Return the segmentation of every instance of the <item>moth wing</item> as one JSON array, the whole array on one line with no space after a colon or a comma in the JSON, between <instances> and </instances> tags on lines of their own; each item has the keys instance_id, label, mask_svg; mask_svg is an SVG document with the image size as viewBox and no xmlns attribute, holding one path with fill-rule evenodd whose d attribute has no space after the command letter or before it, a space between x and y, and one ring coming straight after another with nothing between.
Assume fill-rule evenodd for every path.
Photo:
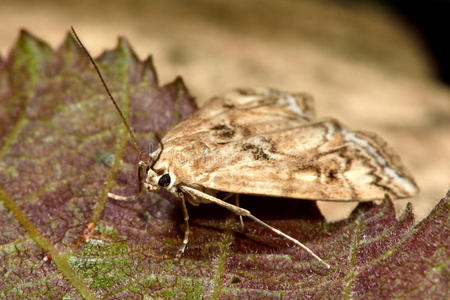
<instances>
[{"instance_id":1,"label":"moth wing","mask_svg":"<svg viewBox=\"0 0 450 300\"><path fill-rule=\"evenodd\" d=\"M401 164L398 158L376 134L364 132L352 132L344 128L336 120L325 120L284 130L262 134L216 146L209 145L203 153L196 154L194 149L179 170L179 179L187 184L198 185L206 188L234 193L257 194L281 197L336 201L370 201L384 198L386 194L394 199L409 197L417 193L417 186Z\"/></svg>"},{"instance_id":2,"label":"moth wing","mask_svg":"<svg viewBox=\"0 0 450 300\"><path fill-rule=\"evenodd\" d=\"M238 88L211 99L191 117L171 129L163 139L164 144L179 140L189 140L194 137L196 142L201 143L201 141L210 142L212 138L218 143L244 138L265 132L287 128L309 123L314 117L313 98L305 93L291 93L270 89L260 89Z\"/></svg>"},{"instance_id":3,"label":"moth wing","mask_svg":"<svg viewBox=\"0 0 450 300\"><path fill-rule=\"evenodd\" d=\"M268 89L238 89L212 99L194 115L170 130L163 140L164 148L159 160L155 165L155 169L169 169L177 177L177 181L194 186L235 193L244 193L319 200L342 201L367 201L385 198L386 193L394 199L408 197L418 192L414 181L405 170L399 159L377 135L365 132L353 132L345 128L335 120L314 121L312 99L304 94L292 94Z\"/></svg>"}]
</instances>

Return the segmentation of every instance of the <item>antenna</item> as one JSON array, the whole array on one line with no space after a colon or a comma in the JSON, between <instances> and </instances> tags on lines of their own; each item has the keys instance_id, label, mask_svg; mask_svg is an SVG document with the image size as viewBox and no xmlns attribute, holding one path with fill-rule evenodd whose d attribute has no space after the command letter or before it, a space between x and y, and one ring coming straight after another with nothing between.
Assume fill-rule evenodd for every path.
<instances>
[{"instance_id":1,"label":"antenna","mask_svg":"<svg viewBox=\"0 0 450 300\"><path fill-rule=\"evenodd\" d=\"M136 139L124 115L110 91L97 65L92 57L78 36L73 26L71 26L71 30L76 40L79 45L83 50L88 57L95 69L102 83L102 84L106 91L110 99L113 103L118 112L130 135L134 147L138 153L142 153L143 152L137 143Z\"/></svg>"}]
</instances>

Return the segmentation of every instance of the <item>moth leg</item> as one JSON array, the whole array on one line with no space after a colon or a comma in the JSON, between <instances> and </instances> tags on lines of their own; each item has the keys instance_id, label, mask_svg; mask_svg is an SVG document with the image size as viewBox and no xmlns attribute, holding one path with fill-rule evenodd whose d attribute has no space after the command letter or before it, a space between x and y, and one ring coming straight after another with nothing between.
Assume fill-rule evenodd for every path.
<instances>
[{"instance_id":1,"label":"moth leg","mask_svg":"<svg viewBox=\"0 0 450 300\"><path fill-rule=\"evenodd\" d=\"M225 196L222 200L225 201L230 198L234 195L235 197L235 202L237 207L240 207L239 202L239 194L237 194L229 193L229 194ZM242 215L238 215L239 217L241 228L241 230L244 230L244 224Z\"/></svg>"},{"instance_id":2,"label":"moth leg","mask_svg":"<svg viewBox=\"0 0 450 300\"><path fill-rule=\"evenodd\" d=\"M239 198L239 194L235 194L235 202L237 207L240 207ZM239 215L240 222L241 228L241 230L244 230L244 226L243 217L242 215Z\"/></svg>"},{"instance_id":3,"label":"moth leg","mask_svg":"<svg viewBox=\"0 0 450 300\"><path fill-rule=\"evenodd\" d=\"M133 201L139 198L142 194L144 189L143 190L143 185L141 173L141 169L146 166L144 162L140 161L138 164L138 178L139 188L138 193L132 196L125 196L117 195L112 193L108 193L108 197L115 200L122 201Z\"/></svg>"},{"instance_id":4,"label":"moth leg","mask_svg":"<svg viewBox=\"0 0 450 300\"><path fill-rule=\"evenodd\" d=\"M142 187L139 192L134 195L130 196L123 196L112 193L108 193L108 197L115 200L122 201L132 201L136 200L142 195L143 191Z\"/></svg>"},{"instance_id":5,"label":"moth leg","mask_svg":"<svg viewBox=\"0 0 450 300\"><path fill-rule=\"evenodd\" d=\"M257 223L269 229L279 235L291 241L296 244L302 248L324 265L328 268L331 266L328 264L319 257L311 250L299 241L293 238L279 230L267 224L254 216L247 210L234 205L228 203L210 195L202 192L193 188L186 186L180 186L181 190L193 196L201 198L207 202L215 203L230 210L236 214L241 216L245 216L251 219Z\"/></svg>"},{"instance_id":6,"label":"moth leg","mask_svg":"<svg viewBox=\"0 0 450 300\"><path fill-rule=\"evenodd\" d=\"M186 186L180 186L180 188L183 192L187 193L195 198L200 198L205 201L201 202L204 203L215 203L230 210L236 214L246 216L250 216L251 214L248 210L244 209L241 208L229 203L217 198L205 193L193 188Z\"/></svg>"},{"instance_id":7,"label":"moth leg","mask_svg":"<svg viewBox=\"0 0 450 300\"><path fill-rule=\"evenodd\" d=\"M224 196L222 200L225 201L232 197L232 196L237 195L233 193L229 193L225 196Z\"/></svg>"},{"instance_id":8,"label":"moth leg","mask_svg":"<svg viewBox=\"0 0 450 300\"><path fill-rule=\"evenodd\" d=\"M123 196L111 193L108 193L108 198L109 198L120 201L132 201L136 199L139 195L140 194L138 194L131 196Z\"/></svg>"},{"instance_id":9,"label":"moth leg","mask_svg":"<svg viewBox=\"0 0 450 300\"><path fill-rule=\"evenodd\" d=\"M189 216L186 204L184 195L183 193L179 193L179 198L181 199L182 203L183 212L184 216L184 219L186 227L185 229L183 241L181 246L180 247L176 256L176 259L178 259L182 256L185 251L186 247L187 246L190 232L189 220Z\"/></svg>"}]
</instances>

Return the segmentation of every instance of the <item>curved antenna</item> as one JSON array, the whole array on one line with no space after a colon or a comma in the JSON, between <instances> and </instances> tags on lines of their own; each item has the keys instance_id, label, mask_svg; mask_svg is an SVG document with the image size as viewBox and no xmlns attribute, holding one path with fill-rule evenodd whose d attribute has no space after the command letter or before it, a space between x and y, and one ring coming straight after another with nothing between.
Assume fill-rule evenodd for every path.
<instances>
[{"instance_id":1,"label":"curved antenna","mask_svg":"<svg viewBox=\"0 0 450 300\"><path fill-rule=\"evenodd\" d=\"M83 50L88 57L95 69L102 83L102 84L106 91L110 99L114 105L118 112L130 135L134 147L138 153L142 153L143 152L137 143L136 139L129 125L116 101L112 95L99 69L97 65L92 57L78 36L73 26L71 26L71 30L76 40L79 45Z\"/></svg>"}]
</instances>

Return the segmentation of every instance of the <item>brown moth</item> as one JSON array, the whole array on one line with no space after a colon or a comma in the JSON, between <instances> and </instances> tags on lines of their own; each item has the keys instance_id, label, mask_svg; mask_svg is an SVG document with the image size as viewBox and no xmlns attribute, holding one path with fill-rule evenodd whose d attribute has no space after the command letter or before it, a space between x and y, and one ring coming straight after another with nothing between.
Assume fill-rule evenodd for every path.
<instances>
[{"instance_id":1,"label":"brown moth","mask_svg":"<svg viewBox=\"0 0 450 300\"><path fill-rule=\"evenodd\" d=\"M214 197L219 190L233 194L248 194L328 201L370 201L383 199L386 195L393 199L405 198L416 194L418 189L413 179L404 168L399 159L378 136L372 133L350 130L334 119L315 119L312 100L307 94L282 92L274 89L236 89L212 99L193 115L170 130L162 140L158 149L139 162L140 174L146 174L140 182L141 189L151 192L164 188L181 199L186 227L183 242L176 257L180 257L185 250L190 232L186 200L195 205L203 203L215 203L228 209L241 217L247 217L300 246L326 266L330 266L300 242L253 216L250 211ZM128 129L133 143L138 152L142 153L127 122L109 91L95 63L72 28L74 35L92 62L105 88ZM118 200L131 200L137 196L126 197L109 193L110 198Z\"/></svg>"}]
</instances>

